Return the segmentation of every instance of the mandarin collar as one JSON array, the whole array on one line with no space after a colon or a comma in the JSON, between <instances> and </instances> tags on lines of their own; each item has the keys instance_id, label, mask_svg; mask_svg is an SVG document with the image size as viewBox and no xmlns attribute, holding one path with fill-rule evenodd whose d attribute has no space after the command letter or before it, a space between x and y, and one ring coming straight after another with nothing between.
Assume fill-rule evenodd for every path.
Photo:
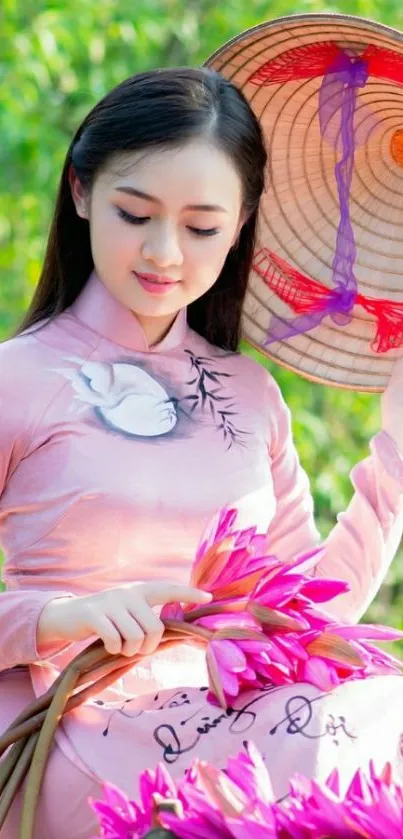
<instances>
[{"instance_id":1,"label":"mandarin collar","mask_svg":"<svg viewBox=\"0 0 403 839\"><path fill-rule=\"evenodd\" d=\"M133 312L122 304L111 294L94 269L90 274L85 286L69 309L70 313L83 323L109 340L132 350L143 352L162 352L178 346L183 342L188 329L186 308L180 310L170 329L163 339L153 346L149 346L144 330Z\"/></svg>"}]
</instances>

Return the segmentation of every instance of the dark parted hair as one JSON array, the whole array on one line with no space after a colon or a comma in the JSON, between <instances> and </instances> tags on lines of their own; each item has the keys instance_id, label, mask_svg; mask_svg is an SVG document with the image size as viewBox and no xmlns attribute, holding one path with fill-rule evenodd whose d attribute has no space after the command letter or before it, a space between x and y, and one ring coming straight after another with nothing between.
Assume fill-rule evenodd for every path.
<instances>
[{"instance_id":1,"label":"dark parted hair","mask_svg":"<svg viewBox=\"0 0 403 839\"><path fill-rule=\"evenodd\" d=\"M109 159L116 154L179 147L188 141L204 139L214 143L231 160L243 184L243 209L248 214L236 244L229 252L220 274L212 288L188 306L188 324L211 343L228 350L236 350L239 344L241 312L253 255L260 198L263 191L267 156L260 125L242 92L218 73L206 67L195 68L179 67L157 69L133 75L120 83L102 98L87 115L73 137L63 167L48 238L41 274L29 308L15 335L45 319L52 319L73 303L85 285L94 266L91 249L89 221L77 215L69 182L69 170L72 165L82 185L90 191L98 173L108 167Z\"/></svg>"}]
</instances>

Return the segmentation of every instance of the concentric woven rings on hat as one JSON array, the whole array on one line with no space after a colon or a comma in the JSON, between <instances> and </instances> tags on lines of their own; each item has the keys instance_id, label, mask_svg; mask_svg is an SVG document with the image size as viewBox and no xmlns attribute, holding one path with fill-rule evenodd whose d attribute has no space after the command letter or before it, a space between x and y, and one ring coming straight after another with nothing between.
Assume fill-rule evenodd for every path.
<instances>
[{"instance_id":1,"label":"concentric woven rings on hat","mask_svg":"<svg viewBox=\"0 0 403 839\"><path fill-rule=\"evenodd\" d=\"M261 202L256 247L243 314L243 337L269 357L312 380L363 391L381 391L386 386L395 358L403 354L403 34L389 27L359 18L336 14L293 15L264 23L240 34L219 49L203 63L229 79L242 90L263 127L269 158L265 189Z\"/></svg>"}]
</instances>

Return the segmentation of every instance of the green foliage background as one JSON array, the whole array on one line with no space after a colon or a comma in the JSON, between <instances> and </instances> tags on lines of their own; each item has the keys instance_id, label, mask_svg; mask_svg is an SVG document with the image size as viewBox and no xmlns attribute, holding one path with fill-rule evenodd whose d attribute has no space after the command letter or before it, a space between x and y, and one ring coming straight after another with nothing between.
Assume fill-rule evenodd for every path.
<instances>
[{"instance_id":1,"label":"green foliage background","mask_svg":"<svg viewBox=\"0 0 403 839\"><path fill-rule=\"evenodd\" d=\"M7 336L26 308L38 279L60 171L73 132L88 110L113 86L135 72L158 66L199 64L230 37L269 18L292 13L325 11L340 12L372 18L403 29L403 7L400 0L346 0L329 6L318 0L305 0L295 5L291 0L189 0L81 0L42 2L38 0L1 0L0 23L0 339ZM351 393L315 385L266 362L279 382L292 411L295 437L302 462L309 474L316 505L317 523L324 536L334 524L337 513L345 508L352 494L348 473L355 462L367 455L369 438L379 428L379 396ZM402 558L399 552L385 584L366 617L403 627L403 587Z\"/></svg>"}]
</instances>

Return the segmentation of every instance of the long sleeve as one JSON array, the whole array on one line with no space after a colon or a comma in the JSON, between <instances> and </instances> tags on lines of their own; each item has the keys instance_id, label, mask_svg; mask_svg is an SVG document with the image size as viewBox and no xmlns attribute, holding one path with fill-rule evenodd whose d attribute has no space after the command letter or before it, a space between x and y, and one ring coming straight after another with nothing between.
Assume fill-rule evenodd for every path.
<instances>
[{"instance_id":1,"label":"long sleeve","mask_svg":"<svg viewBox=\"0 0 403 839\"><path fill-rule=\"evenodd\" d=\"M35 427L48 405L46 387L39 402L34 378L30 377L26 348L20 352L19 343L9 342L0 346L0 531L5 516L2 499L18 465L32 450ZM69 591L34 589L35 578L26 573L20 573L6 556L2 576L8 589L0 594L0 671L19 665L50 657L70 645L63 643L44 649L38 649L36 642L36 628L41 613L46 604L56 597L69 595Z\"/></svg>"},{"instance_id":2,"label":"long sleeve","mask_svg":"<svg viewBox=\"0 0 403 839\"><path fill-rule=\"evenodd\" d=\"M36 629L42 610L49 601L61 596L67 596L68 592L53 591L53 592L19 590L2 592L0 596L0 672L18 665L28 664L44 659L49 660L55 655L72 645L61 642L61 644L38 648L36 640Z\"/></svg>"},{"instance_id":3,"label":"long sleeve","mask_svg":"<svg viewBox=\"0 0 403 839\"><path fill-rule=\"evenodd\" d=\"M360 620L379 590L400 543L403 530L403 459L388 434L382 430L370 441L370 455L354 466L350 474L351 482L355 491L347 510L337 515L337 523L323 543L324 555L314 571L319 576L339 578L348 582L351 591L340 596L328 605L335 616L354 622ZM307 476L300 463L291 432L290 412L283 399L277 385L271 379L270 388L270 405L272 420L271 442L269 449L277 508L269 530L272 552L286 560L321 543L314 519L313 501Z\"/></svg>"}]
</instances>

